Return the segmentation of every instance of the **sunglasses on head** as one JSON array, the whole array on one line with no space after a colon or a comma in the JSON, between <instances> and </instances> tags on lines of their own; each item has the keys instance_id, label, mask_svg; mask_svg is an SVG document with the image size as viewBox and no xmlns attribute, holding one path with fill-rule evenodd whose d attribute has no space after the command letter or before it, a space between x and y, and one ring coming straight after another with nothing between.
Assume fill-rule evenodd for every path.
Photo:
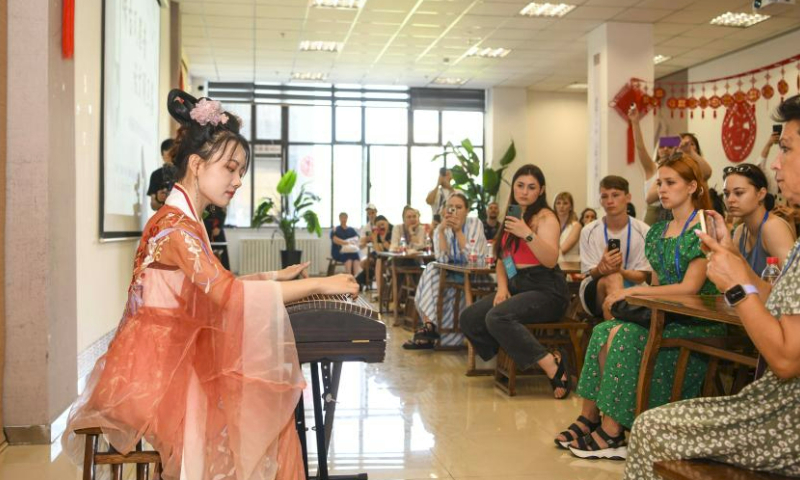
<instances>
[{"instance_id":1,"label":"sunglasses on head","mask_svg":"<svg viewBox=\"0 0 800 480\"><path fill-rule=\"evenodd\" d=\"M684 155L682 151L676 151L665 157L658 160L656 165L660 166L667 165L673 163L682 159Z\"/></svg>"},{"instance_id":2,"label":"sunglasses on head","mask_svg":"<svg viewBox=\"0 0 800 480\"><path fill-rule=\"evenodd\" d=\"M743 165L728 166L723 169L723 179L725 179L728 175L733 174L743 174L749 176L755 173L755 171L758 167L754 165L750 164L741 164Z\"/></svg>"}]
</instances>

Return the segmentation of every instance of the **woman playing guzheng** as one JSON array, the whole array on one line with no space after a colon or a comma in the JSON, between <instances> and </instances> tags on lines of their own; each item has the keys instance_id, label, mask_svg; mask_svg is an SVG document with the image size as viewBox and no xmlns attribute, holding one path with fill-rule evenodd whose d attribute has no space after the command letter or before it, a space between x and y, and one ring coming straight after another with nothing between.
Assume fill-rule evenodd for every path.
<instances>
[{"instance_id":1,"label":"woman playing guzheng","mask_svg":"<svg viewBox=\"0 0 800 480\"><path fill-rule=\"evenodd\" d=\"M198 100L177 89L168 95L169 112L181 125L176 142L174 160L179 179L162 208L147 223L135 257L134 270L124 315L106 354L96 364L85 389L73 407L63 441L65 449L76 462L83 458L83 439L73 433L75 429L100 427L113 447L124 454L132 450L142 436L161 454L164 479L211 480L293 480L305 477L299 442L292 415L305 384L284 303L313 294L356 294L359 286L350 275L291 281L308 265L299 265L279 271L236 278L214 256L199 213L209 205L226 207L240 186L249 164L249 143L239 134L240 120L222 109L221 104L206 98Z\"/></svg>"}]
</instances>

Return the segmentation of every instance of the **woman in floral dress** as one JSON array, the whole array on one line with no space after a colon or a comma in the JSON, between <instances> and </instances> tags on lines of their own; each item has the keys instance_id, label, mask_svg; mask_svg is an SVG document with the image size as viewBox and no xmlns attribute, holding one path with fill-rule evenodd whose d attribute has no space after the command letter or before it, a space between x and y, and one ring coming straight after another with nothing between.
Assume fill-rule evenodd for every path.
<instances>
[{"instance_id":1,"label":"woman in floral dress","mask_svg":"<svg viewBox=\"0 0 800 480\"><path fill-rule=\"evenodd\" d=\"M639 369L648 334L647 328L637 324L614 319L594 327L577 391L584 398L581 417L555 439L558 446L568 448L576 456L583 458L625 459L627 452L624 432L633 425ZM699 240L693 231L700 226L699 210L711 208L707 185L696 162L688 156L678 153L660 164L657 181L660 200L663 206L672 212L674 220L655 223L647 234L645 252L653 270L652 286L638 286L622 290L608 296L605 301L608 307L630 295L716 294L715 286L706 280L705 269L706 261ZM674 349L663 349L658 355L651 382L650 407L662 405L670 398L678 352ZM725 325L690 318L683 318L667 323L664 333L665 338L688 337L705 337L725 335ZM684 398L698 396L705 373L706 363L700 355L691 355L682 394Z\"/></svg>"}]
</instances>

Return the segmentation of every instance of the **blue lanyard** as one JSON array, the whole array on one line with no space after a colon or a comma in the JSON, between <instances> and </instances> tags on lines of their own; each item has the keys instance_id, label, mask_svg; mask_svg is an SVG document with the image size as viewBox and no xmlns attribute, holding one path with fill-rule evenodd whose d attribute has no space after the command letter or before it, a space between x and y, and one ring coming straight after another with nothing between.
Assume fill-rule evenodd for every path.
<instances>
[{"instance_id":1,"label":"blue lanyard","mask_svg":"<svg viewBox=\"0 0 800 480\"><path fill-rule=\"evenodd\" d=\"M688 227L692 220L697 216L698 210L694 210L690 217L688 218L681 231L680 235L676 238L676 242L674 254L674 261L677 277L673 283L677 283L681 279L682 275L680 264L680 250L679 252L680 239L686 231ZM666 233L668 229L669 224L668 222L662 234L662 239ZM664 264L663 249L660 252L661 259L661 263Z\"/></svg>"},{"instance_id":2,"label":"blue lanyard","mask_svg":"<svg viewBox=\"0 0 800 480\"><path fill-rule=\"evenodd\" d=\"M630 256L631 240L631 220L628 216L627 234L627 238L626 251L624 259L624 264L623 269L628 270L628 261ZM608 229L605 217L604 220L604 236L606 244L608 244Z\"/></svg>"}]
</instances>

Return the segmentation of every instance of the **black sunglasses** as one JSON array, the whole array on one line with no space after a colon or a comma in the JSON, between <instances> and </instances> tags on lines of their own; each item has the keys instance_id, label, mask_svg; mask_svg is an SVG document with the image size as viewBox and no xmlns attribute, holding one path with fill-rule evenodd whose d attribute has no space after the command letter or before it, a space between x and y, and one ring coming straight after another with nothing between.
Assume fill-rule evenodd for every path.
<instances>
[{"instance_id":1,"label":"black sunglasses","mask_svg":"<svg viewBox=\"0 0 800 480\"><path fill-rule=\"evenodd\" d=\"M755 173L755 169L758 169L758 167L752 164L742 164L740 165L732 166L728 166L723 169L723 179L725 179L728 175L733 174L743 174L749 176Z\"/></svg>"}]
</instances>

